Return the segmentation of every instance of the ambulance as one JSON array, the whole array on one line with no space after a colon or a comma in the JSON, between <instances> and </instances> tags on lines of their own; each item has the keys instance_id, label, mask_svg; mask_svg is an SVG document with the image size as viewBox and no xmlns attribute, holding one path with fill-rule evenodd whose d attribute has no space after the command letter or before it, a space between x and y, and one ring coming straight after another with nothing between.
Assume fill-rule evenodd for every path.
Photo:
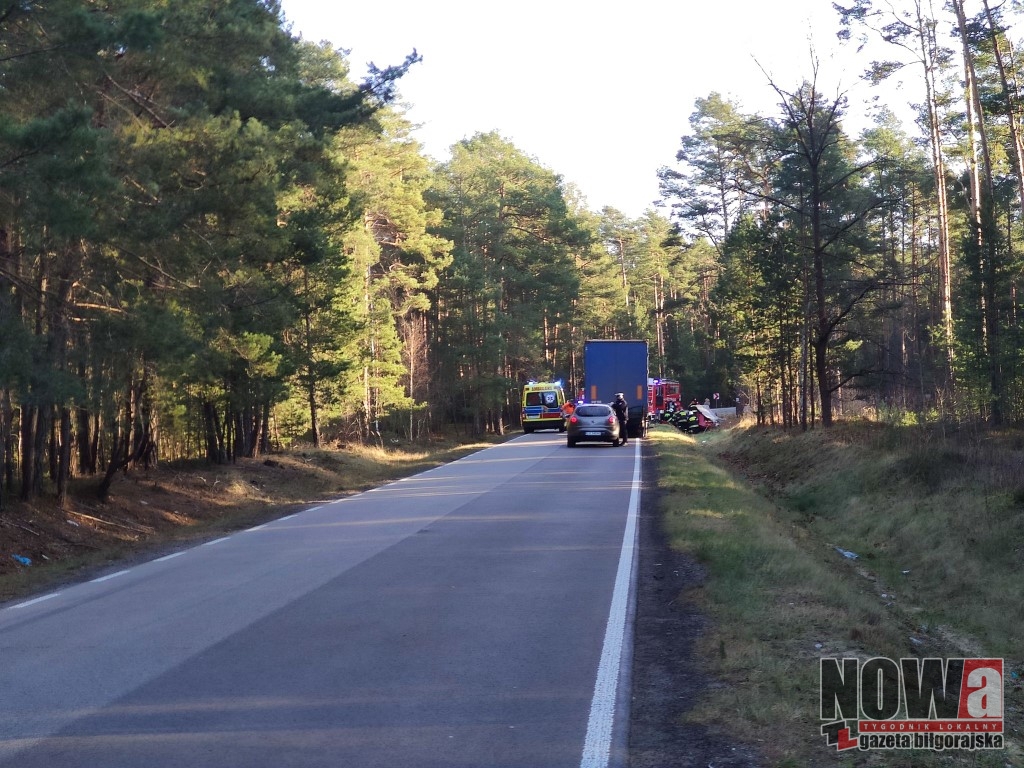
<instances>
[{"instance_id":1,"label":"ambulance","mask_svg":"<svg viewBox=\"0 0 1024 768\"><path fill-rule=\"evenodd\" d=\"M564 407L565 409L566 401L561 382L530 382L523 387L521 420L524 432L528 434L536 430L556 429L560 432L566 432Z\"/></svg>"}]
</instances>

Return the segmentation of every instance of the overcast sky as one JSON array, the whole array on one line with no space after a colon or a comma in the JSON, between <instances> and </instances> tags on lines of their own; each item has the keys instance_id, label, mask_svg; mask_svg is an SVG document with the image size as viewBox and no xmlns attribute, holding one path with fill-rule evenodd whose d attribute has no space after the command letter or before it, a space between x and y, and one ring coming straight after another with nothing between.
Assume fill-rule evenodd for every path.
<instances>
[{"instance_id":1,"label":"overcast sky","mask_svg":"<svg viewBox=\"0 0 1024 768\"><path fill-rule=\"evenodd\" d=\"M478 0L390 0L380 3L283 0L283 12L297 35L349 50L354 79L362 80L368 61L380 67L401 63L414 48L424 57L400 82L401 100L426 153L441 161L449 158L451 145L478 132L494 130L581 190L593 211L609 205L637 218L658 199L657 169L672 164L697 99L716 91L739 102L745 111L777 115L777 99L764 72L785 90L793 90L811 74L812 46L821 64L818 81L827 93L849 92L856 107L862 63L845 62L835 35L839 24L829 0L634 0L613 5L586 0L520 0L512 4Z\"/></svg>"}]
</instances>

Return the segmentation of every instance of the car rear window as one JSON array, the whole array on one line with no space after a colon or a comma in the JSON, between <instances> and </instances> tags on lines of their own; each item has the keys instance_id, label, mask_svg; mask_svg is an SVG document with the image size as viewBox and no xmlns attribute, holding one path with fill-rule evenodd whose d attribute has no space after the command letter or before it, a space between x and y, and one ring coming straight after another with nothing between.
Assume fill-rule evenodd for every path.
<instances>
[{"instance_id":1,"label":"car rear window","mask_svg":"<svg viewBox=\"0 0 1024 768\"><path fill-rule=\"evenodd\" d=\"M586 405L582 405L577 408L575 412L578 416L585 417L605 417L611 415L611 410L609 406Z\"/></svg>"}]
</instances>

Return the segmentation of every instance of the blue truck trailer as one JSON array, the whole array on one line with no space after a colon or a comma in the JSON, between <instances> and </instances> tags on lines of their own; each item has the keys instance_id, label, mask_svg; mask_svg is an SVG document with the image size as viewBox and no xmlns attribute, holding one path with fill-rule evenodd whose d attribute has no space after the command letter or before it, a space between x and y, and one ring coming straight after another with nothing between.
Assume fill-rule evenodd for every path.
<instances>
[{"instance_id":1,"label":"blue truck trailer","mask_svg":"<svg viewBox=\"0 0 1024 768\"><path fill-rule=\"evenodd\" d=\"M648 418L648 346L646 341L634 340L589 340L585 342L584 357L584 375L583 398L586 402L598 402L611 403L616 393L622 392L629 406L629 418L627 424L628 436L632 438L643 437L646 433Z\"/></svg>"}]
</instances>

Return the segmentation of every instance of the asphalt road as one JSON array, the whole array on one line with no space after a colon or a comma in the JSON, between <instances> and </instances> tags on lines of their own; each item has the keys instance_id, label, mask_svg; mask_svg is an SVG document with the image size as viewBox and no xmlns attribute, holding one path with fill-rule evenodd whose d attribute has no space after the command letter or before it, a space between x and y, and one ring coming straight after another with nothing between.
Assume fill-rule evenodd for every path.
<instances>
[{"instance_id":1,"label":"asphalt road","mask_svg":"<svg viewBox=\"0 0 1024 768\"><path fill-rule=\"evenodd\" d=\"M624 764L628 690L630 590L638 499L639 445L566 447L563 434L535 433L358 496L326 502L289 517L17 604L0 605L0 765L21 768L213 768L489 766L602 768Z\"/></svg>"}]
</instances>

